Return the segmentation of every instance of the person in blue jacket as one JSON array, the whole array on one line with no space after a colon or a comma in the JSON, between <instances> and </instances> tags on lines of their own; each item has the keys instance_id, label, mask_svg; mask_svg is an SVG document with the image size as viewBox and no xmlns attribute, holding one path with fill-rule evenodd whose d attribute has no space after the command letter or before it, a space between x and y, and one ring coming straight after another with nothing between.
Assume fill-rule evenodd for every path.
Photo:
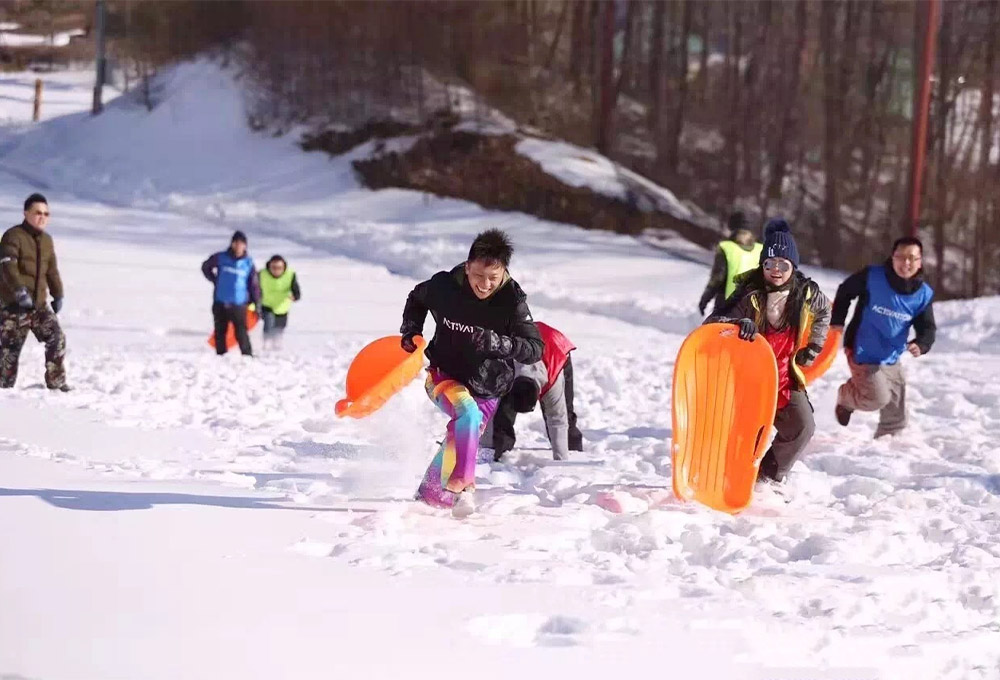
<instances>
[{"instance_id":1,"label":"person in blue jacket","mask_svg":"<svg viewBox=\"0 0 1000 680\"><path fill-rule=\"evenodd\" d=\"M932 303L934 292L924 280L922 266L923 245L915 236L896 240L890 258L885 263L868 267L845 280L838 289L833 307L831 326L843 328L851 302L858 299L855 313L843 337L852 377L839 388L835 415L840 425L847 426L854 411L880 411L880 421L875 434L876 438L901 432L907 425L905 374L900 359L905 352L916 358L928 354L934 342L936 331ZM911 327L915 333L910 340Z\"/></svg>"},{"instance_id":2,"label":"person in blue jacket","mask_svg":"<svg viewBox=\"0 0 1000 680\"><path fill-rule=\"evenodd\" d=\"M214 291L212 311L214 319L215 345L217 354L222 355L227 351L225 340L228 324L232 323L242 355L252 356L252 349L247 330L246 319L248 304L253 303L260 311L261 295L256 269L253 260L248 256L246 235L241 231L236 231L227 250L212 255L201 265L204 277L214 284Z\"/></svg>"}]
</instances>

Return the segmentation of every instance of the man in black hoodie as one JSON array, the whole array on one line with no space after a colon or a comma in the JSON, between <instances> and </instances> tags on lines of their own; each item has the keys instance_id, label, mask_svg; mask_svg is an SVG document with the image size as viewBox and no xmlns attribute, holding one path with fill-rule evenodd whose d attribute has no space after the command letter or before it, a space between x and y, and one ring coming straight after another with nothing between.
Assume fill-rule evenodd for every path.
<instances>
[{"instance_id":1,"label":"man in black hoodie","mask_svg":"<svg viewBox=\"0 0 1000 680\"><path fill-rule=\"evenodd\" d=\"M493 229L479 234L473 242L467 261L451 270L440 272L414 288L406 301L401 329L403 350L416 351L415 336L421 335L428 310L434 316L436 331L425 352L431 364L425 386L430 399L451 418L444 443L431 463L418 490L418 498L437 507L453 507L463 491L473 491L478 443L483 429L495 411L499 398L509 390L514 378L514 362L529 364L541 360L544 344L530 314L525 294L507 271L513 251L506 233ZM465 494L463 504L471 504L471 494Z\"/></svg>"},{"instance_id":2,"label":"man in black hoodie","mask_svg":"<svg viewBox=\"0 0 1000 680\"><path fill-rule=\"evenodd\" d=\"M847 426L854 411L880 411L880 420L875 434L876 438L899 433L907 424L905 372L899 358L906 353L917 359L928 353L934 343L936 332L932 301L934 293L923 277L922 263L923 245L916 237L905 237L894 242L891 256L885 263L865 268L846 279L838 289L833 307L831 326L843 328L852 300L858 299L853 318L844 336L844 346L851 371L851 379L840 387L835 414L840 425ZM915 331L913 339L909 339L911 327Z\"/></svg>"}]
</instances>

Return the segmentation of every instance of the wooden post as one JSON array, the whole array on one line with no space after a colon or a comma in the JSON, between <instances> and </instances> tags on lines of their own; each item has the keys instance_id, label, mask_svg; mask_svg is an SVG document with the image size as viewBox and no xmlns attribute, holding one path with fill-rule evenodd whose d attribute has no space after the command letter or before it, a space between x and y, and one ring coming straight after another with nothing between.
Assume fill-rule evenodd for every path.
<instances>
[{"instance_id":1,"label":"wooden post","mask_svg":"<svg viewBox=\"0 0 1000 680\"><path fill-rule=\"evenodd\" d=\"M96 75L93 94L92 115L97 115L103 111L102 88L106 80L105 30L105 0L97 0L96 7Z\"/></svg>"},{"instance_id":2,"label":"wooden post","mask_svg":"<svg viewBox=\"0 0 1000 680\"><path fill-rule=\"evenodd\" d=\"M41 105L43 89L43 81L38 77L35 82L35 90L33 108L33 121L37 123L40 119Z\"/></svg>"}]
</instances>

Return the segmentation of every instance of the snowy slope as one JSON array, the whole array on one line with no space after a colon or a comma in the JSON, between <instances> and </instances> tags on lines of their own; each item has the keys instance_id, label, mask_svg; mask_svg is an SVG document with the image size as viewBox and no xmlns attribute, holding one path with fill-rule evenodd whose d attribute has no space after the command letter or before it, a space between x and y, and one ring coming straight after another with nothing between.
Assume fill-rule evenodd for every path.
<instances>
[{"instance_id":1,"label":"snowy slope","mask_svg":"<svg viewBox=\"0 0 1000 680\"><path fill-rule=\"evenodd\" d=\"M769 491L735 519L675 501L669 493L670 369L683 335L698 322L694 308L708 271L695 257L676 258L635 241L397 190L370 192L358 188L347 160L301 153L290 138L267 138L245 131L238 86L208 62L176 68L151 114L122 97L99 119L73 114L30 128L14 124L0 131L0 206L16 221L24 194L43 186L50 199L67 296L62 318L69 338L72 394L41 391L42 349L28 342L18 389L0 395L0 672L35 677L319 677L345 670L361 677L434 677L455 668L483 677L607 676L661 671L701 678L995 678L998 674L1000 463L995 437L1000 420L998 299L940 305L942 343L926 359L909 362L914 428L896 440L872 442L872 416L843 431L831 418L835 386L847 375L841 362L811 391L819 428L783 499ZM368 339L396 331L404 297L417 279L462 260L471 235L488 225L507 228L519 247L513 272L529 293L535 316L564 330L580 348L573 359L587 453L563 464L550 461L539 416L519 420L519 447L510 463L477 468L479 513L462 522L407 501L445 425L414 384L374 418L343 423L331 415L350 358ZM209 288L197 266L237 228L246 230L257 261L281 251L299 272L305 297L292 313L286 354L251 361L208 354ZM838 276L819 271L821 285L832 294ZM79 111L88 107L89 88L80 80ZM5 102L0 118L17 117Z\"/></svg>"}]
</instances>

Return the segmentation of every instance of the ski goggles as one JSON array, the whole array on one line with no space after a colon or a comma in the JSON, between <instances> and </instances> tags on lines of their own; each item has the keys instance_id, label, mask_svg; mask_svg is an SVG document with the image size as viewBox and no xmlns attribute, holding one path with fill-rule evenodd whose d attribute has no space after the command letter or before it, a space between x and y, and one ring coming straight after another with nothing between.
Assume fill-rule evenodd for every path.
<instances>
[{"instance_id":1,"label":"ski goggles","mask_svg":"<svg viewBox=\"0 0 1000 680\"><path fill-rule=\"evenodd\" d=\"M791 262L782 258L766 258L763 263L763 269L766 271L776 270L781 273L786 273L792 271L793 265Z\"/></svg>"}]
</instances>

